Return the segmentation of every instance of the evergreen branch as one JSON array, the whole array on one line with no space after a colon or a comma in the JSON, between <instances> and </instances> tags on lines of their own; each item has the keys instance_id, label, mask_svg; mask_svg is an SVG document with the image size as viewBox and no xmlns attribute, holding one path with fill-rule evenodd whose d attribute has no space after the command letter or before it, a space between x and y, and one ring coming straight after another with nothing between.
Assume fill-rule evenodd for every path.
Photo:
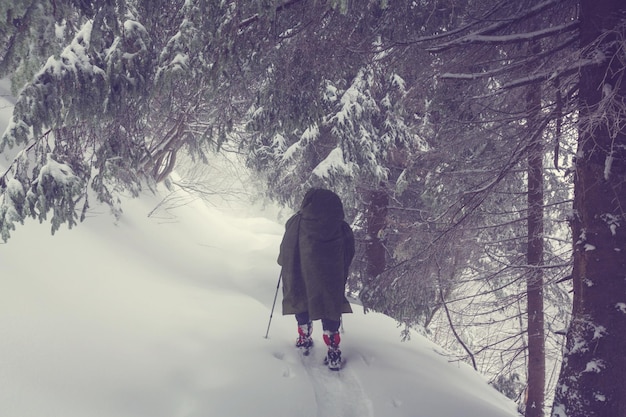
<instances>
[{"instance_id":1,"label":"evergreen branch","mask_svg":"<svg viewBox=\"0 0 626 417\"><path fill-rule=\"evenodd\" d=\"M11 171L14 165L16 164L17 160L15 157L9 165L5 172L0 177L0 187L6 188L6 177ZM49 135L52 131L52 129L49 129L41 135L38 139L34 140L32 144L22 150L21 152L28 152L43 139Z\"/></svg>"},{"instance_id":2,"label":"evergreen branch","mask_svg":"<svg viewBox=\"0 0 626 417\"><path fill-rule=\"evenodd\" d=\"M240 29L249 26L258 21L260 18L259 12L239 22L238 26ZM277 6L274 10L275 13L282 11L292 6L297 3L304 1L305 0L289 0L284 3Z\"/></svg>"},{"instance_id":3,"label":"evergreen branch","mask_svg":"<svg viewBox=\"0 0 626 417\"><path fill-rule=\"evenodd\" d=\"M394 46L408 46L421 43L426 43L448 38L466 32L483 21L489 20L491 16L498 12L502 6L507 4L508 0L504 0L494 6L481 17L481 19L476 19L469 23L454 29L433 35L420 37L415 39L403 41L396 40L386 49L390 49Z\"/></svg>"},{"instance_id":4,"label":"evergreen branch","mask_svg":"<svg viewBox=\"0 0 626 417\"><path fill-rule=\"evenodd\" d=\"M521 60L515 62L511 64L507 64L490 70L472 73L444 73L439 76L440 79L459 80L467 80L488 79L503 74L510 73L514 69L527 67L544 58L550 58L557 52L567 48L577 41L577 37L571 37L558 46ZM566 75L574 72L583 67L579 65L577 66L562 70L550 71L524 78L523 80L529 82L513 81L500 87L500 91L520 86L524 86L538 80L543 81Z\"/></svg>"},{"instance_id":5,"label":"evergreen branch","mask_svg":"<svg viewBox=\"0 0 626 417\"><path fill-rule=\"evenodd\" d=\"M432 53L440 53L450 49L472 43L472 39L481 37L485 38L503 29L509 28L513 24L527 20L537 15L554 6L560 5L564 2L561 0L547 0L513 17L503 19L496 23L490 25L477 31L443 44L426 49Z\"/></svg>"},{"instance_id":6,"label":"evergreen branch","mask_svg":"<svg viewBox=\"0 0 626 417\"><path fill-rule=\"evenodd\" d=\"M557 35L573 31L578 28L579 21L572 21L572 22L559 26L533 32L529 32L506 35L482 35L478 34L468 35L464 37L446 44L436 47L428 48L428 52L437 53L455 47L467 46L468 44L491 45L503 45L524 42L530 42Z\"/></svg>"}]
</instances>

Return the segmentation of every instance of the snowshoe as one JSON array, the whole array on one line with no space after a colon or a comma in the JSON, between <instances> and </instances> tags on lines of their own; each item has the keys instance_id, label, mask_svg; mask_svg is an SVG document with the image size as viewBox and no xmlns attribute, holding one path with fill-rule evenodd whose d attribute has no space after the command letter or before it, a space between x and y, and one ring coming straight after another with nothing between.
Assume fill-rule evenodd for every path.
<instances>
[{"instance_id":1,"label":"snowshoe","mask_svg":"<svg viewBox=\"0 0 626 417\"><path fill-rule=\"evenodd\" d=\"M296 341L296 346L305 356L309 355L310 351L313 346L313 339L311 338L312 328L312 323L310 322L303 325L298 325L298 337Z\"/></svg>"},{"instance_id":2,"label":"snowshoe","mask_svg":"<svg viewBox=\"0 0 626 417\"><path fill-rule=\"evenodd\" d=\"M310 337L306 338L300 338L300 336L296 342L296 347L306 356L308 356L313 346L313 341Z\"/></svg>"},{"instance_id":3,"label":"snowshoe","mask_svg":"<svg viewBox=\"0 0 626 417\"><path fill-rule=\"evenodd\" d=\"M329 348L328 352L324 359L324 364L327 365L330 370L336 371L340 370L342 366L342 362L341 351L337 348Z\"/></svg>"},{"instance_id":4,"label":"snowshoe","mask_svg":"<svg viewBox=\"0 0 626 417\"><path fill-rule=\"evenodd\" d=\"M341 369L342 363L341 351L339 348L340 340L341 340L339 332L324 331L324 340L328 348L328 352L324 360L324 364L328 366L329 369L335 371Z\"/></svg>"}]
</instances>

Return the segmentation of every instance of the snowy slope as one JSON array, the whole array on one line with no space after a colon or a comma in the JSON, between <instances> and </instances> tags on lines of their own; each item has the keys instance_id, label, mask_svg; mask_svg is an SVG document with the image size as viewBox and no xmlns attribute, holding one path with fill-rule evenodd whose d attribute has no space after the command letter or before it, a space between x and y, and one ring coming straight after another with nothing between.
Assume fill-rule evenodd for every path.
<instances>
[{"instance_id":1,"label":"snowy slope","mask_svg":"<svg viewBox=\"0 0 626 417\"><path fill-rule=\"evenodd\" d=\"M310 357L300 358L293 346L296 334L294 318L280 315L280 295L268 338L264 339L279 272L275 259L284 226L261 217L236 218L196 201L171 210L162 209L147 217L162 198L148 193L140 199L124 201L124 216L116 224L103 207L93 209L86 221L73 230L63 228L51 237L48 225L32 221L15 231L8 243L0 246L0 417L208 417L213 416L268 417L370 417L516 417L515 405L486 384L483 378L464 364L450 363L437 346L415 333L409 342L400 342L400 332L393 321L379 314L363 314L357 305L354 314L345 316L342 348L348 365L341 372L329 372L321 363L324 351L318 322L314 333L317 345ZM4 173L4 158L0 158L0 167Z\"/></svg>"},{"instance_id":2,"label":"snowy slope","mask_svg":"<svg viewBox=\"0 0 626 417\"><path fill-rule=\"evenodd\" d=\"M514 405L498 394L467 366L448 362L435 346L418 335L402 344L395 323L382 315L357 313L344 317L343 348L348 366L337 374L322 367L323 348L318 328L314 355L302 360L294 349L295 329L293 318L275 314L268 339L264 338L279 271L274 261L283 227L267 220L230 218L197 202L176 210L177 217L146 217L158 200L148 195L142 199L125 202L126 214L116 226L106 214L95 214L73 231L63 229L52 238L47 225L29 224L17 230L8 244L0 245L0 271L3 291L0 296L0 416L49 417L298 416L390 416L467 417L514 416Z\"/></svg>"}]
</instances>

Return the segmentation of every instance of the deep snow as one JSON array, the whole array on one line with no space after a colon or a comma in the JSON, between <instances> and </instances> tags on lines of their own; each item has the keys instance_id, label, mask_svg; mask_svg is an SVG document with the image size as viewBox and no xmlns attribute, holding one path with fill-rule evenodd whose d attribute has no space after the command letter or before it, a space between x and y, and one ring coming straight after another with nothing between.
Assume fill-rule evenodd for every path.
<instances>
[{"instance_id":1,"label":"deep snow","mask_svg":"<svg viewBox=\"0 0 626 417\"><path fill-rule=\"evenodd\" d=\"M347 363L343 371L331 372L322 365L324 350L318 322L314 331L316 345L311 356L302 359L293 346L296 335L295 319L280 315L280 294L267 340L265 335L279 272L275 259L284 226L263 216L238 217L190 198L188 203L175 208L164 205L153 212L163 196L146 193L139 199L125 199L123 216L116 223L103 206L92 209L86 221L70 231L64 227L51 237L49 225L31 221L14 231L11 239L0 247L0 417L207 417L211 416L326 417L499 417L516 416L515 404L498 393L467 365L449 361L442 349L415 333L408 342L400 342L400 330L393 320L376 313L363 314L360 307L354 304L355 313L344 317L342 348ZM0 123L6 124L6 110L0 110ZM0 157L0 167L4 173L6 162Z\"/></svg>"}]
</instances>

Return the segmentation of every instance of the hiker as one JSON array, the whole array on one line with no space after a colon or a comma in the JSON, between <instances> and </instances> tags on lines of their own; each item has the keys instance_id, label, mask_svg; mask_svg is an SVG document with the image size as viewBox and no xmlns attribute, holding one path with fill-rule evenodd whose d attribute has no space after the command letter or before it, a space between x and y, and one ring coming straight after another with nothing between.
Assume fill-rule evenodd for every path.
<instances>
[{"instance_id":1,"label":"hiker","mask_svg":"<svg viewBox=\"0 0 626 417\"><path fill-rule=\"evenodd\" d=\"M283 290L283 315L295 314L298 326L298 338L295 345L307 355L313 344L311 336L313 320L321 319L323 331L323 338L329 349L324 362L334 371L341 367L341 352L339 348L340 339L339 330L342 313L352 313L351 307L345 296L345 289L349 268L355 253L354 235L350 227L345 221L342 202L334 192L325 189L313 188L308 191L303 199L300 210L287 221L278 259L278 263L282 266Z\"/></svg>"}]
</instances>

